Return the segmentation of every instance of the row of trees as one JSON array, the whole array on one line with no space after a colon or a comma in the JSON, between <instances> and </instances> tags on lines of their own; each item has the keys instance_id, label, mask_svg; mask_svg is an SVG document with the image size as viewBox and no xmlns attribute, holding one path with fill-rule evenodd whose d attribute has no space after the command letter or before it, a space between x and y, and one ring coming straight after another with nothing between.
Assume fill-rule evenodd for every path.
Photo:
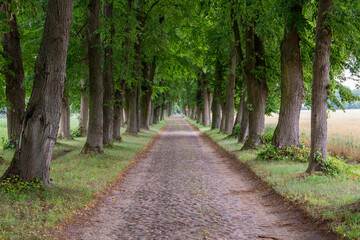
<instances>
[{"instance_id":1,"label":"row of trees","mask_svg":"<svg viewBox=\"0 0 360 240\"><path fill-rule=\"evenodd\" d=\"M80 111L80 128L88 136L82 152L103 152L103 146L120 139L120 126L124 123L122 111L126 112L128 133L137 134L141 128L148 129L149 125L156 122L179 101L182 108L189 106L187 114L202 123L229 133L234 132L236 126L240 126L239 142L244 142L244 150L261 144L261 136L264 132L264 115L280 111L279 123L274 135L273 143L278 147L298 144L298 128L299 112L302 104L312 107L312 151L309 172L319 169L318 156L326 160L326 107L342 107L343 102L350 102L357 99L348 88L342 87L340 74L347 68L355 74L358 70L360 3L355 1L309 0L264 0L229 1L223 0L118 0L77 0L20 1L2 0L0 4L2 41L0 63L0 108L7 108L9 139L19 143L11 165L2 178L18 175L24 180L39 178L46 184L51 184L49 175L52 150L57 138L60 117L60 136L70 137L69 117L71 111ZM234 117L235 108L239 109Z\"/></svg>"},{"instance_id":2,"label":"row of trees","mask_svg":"<svg viewBox=\"0 0 360 240\"><path fill-rule=\"evenodd\" d=\"M184 18L184 11L178 6L170 6L160 1L132 0L117 1L83 0L74 2L73 0L54 0L33 2L4 0L0 4L2 40L1 56L2 72L0 83L5 86L5 93L0 102L7 109L8 131L9 141L18 143L13 159L2 179L17 176L28 182L38 177L45 185L51 185L50 172L51 155L58 136L71 139L70 126L70 111L80 111L80 124L79 129L87 138L82 153L95 152L103 153L103 145L110 145L115 141L121 141L120 127L124 125L126 115L126 133L137 134L142 129L149 129L150 125L155 124L171 113L177 95L172 82L171 65L167 64L174 57L168 39L172 30L172 15L177 14L177 18ZM33 51L26 52L30 44Z\"/></svg>"},{"instance_id":3,"label":"row of trees","mask_svg":"<svg viewBox=\"0 0 360 240\"><path fill-rule=\"evenodd\" d=\"M279 148L299 145L299 118L302 105L311 106L311 155L307 172L322 170L322 163L327 157L327 110L335 108L343 108L343 104L359 99L350 90L341 84L345 79L341 76L345 69L350 69L355 76L359 69L359 19L360 7L359 3L347 1L322 0L316 1L303 0L299 1L259 1L255 0L243 1L234 0L229 2L215 1L204 6L202 13L211 22L210 27L204 31L204 38L207 43L207 48L203 56L206 62L197 78L197 83L193 85L196 91L183 93L184 102L191 107L184 112L189 116L206 126L210 125L209 107L212 111L212 126L230 134L235 132L235 128L239 128L238 141L244 144L243 149L253 148L261 144L261 135L265 134L265 114L279 111L279 121L273 136L272 144ZM239 107L235 118L235 107Z\"/></svg>"}]
</instances>

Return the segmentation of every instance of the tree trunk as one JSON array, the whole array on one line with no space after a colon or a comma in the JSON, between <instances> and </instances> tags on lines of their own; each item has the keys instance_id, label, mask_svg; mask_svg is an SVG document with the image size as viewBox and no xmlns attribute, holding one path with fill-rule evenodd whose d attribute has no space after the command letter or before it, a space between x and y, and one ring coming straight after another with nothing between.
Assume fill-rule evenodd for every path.
<instances>
[{"instance_id":1,"label":"tree trunk","mask_svg":"<svg viewBox=\"0 0 360 240\"><path fill-rule=\"evenodd\" d=\"M131 89L128 89L127 94L128 92L128 96L127 98L129 106L128 111L129 115L128 116L128 123L126 131L128 133L137 135L140 129L139 128L140 119L139 118L139 103L140 91L139 92L140 85L139 87L141 72L141 39L138 39L138 41L134 46L135 54L136 54L135 58L134 69L134 76L136 80L132 84Z\"/></svg>"},{"instance_id":2,"label":"tree trunk","mask_svg":"<svg viewBox=\"0 0 360 240\"><path fill-rule=\"evenodd\" d=\"M86 81L85 79L81 79L81 98L80 113L80 117L79 128L82 136L87 134L88 124L89 106L88 97L88 93L86 85Z\"/></svg>"},{"instance_id":3,"label":"tree trunk","mask_svg":"<svg viewBox=\"0 0 360 240\"><path fill-rule=\"evenodd\" d=\"M208 103L209 107L208 116L210 123L212 122L211 112L213 99L213 92L211 92L208 88Z\"/></svg>"},{"instance_id":4,"label":"tree trunk","mask_svg":"<svg viewBox=\"0 0 360 240\"><path fill-rule=\"evenodd\" d=\"M62 100L61 107L60 122L60 126L59 137L67 139L72 139L71 133L70 122L70 102L69 95L68 91L65 90Z\"/></svg>"},{"instance_id":5,"label":"tree trunk","mask_svg":"<svg viewBox=\"0 0 360 240\"><path fill-rule=\"evenodd\" d=\"M115 97L114 110L113 130L113 139L117 141L121 142L122 140L120 133L121 127L124 123L124 119L123 115L124 109L124 99L125 83L126 85L125 80L121 80L120 83L120 89L115 90L115 94L114 99Z\"/></svg>"},{"instance_id":6,"label":"tree trunk","mask_svg":"<svg viewBox=\"0 0 360 240\"><path fill-rule=\"evenodd\" d=\"M11 12L8 8L8 4L12 1L8 0L4 3L0 3L0 13L4 12L7 17L6 24L10 31L2 33L2 43L6 67L5 77L6 83L6 100L10 106L7 106L7 122L8 140L12 143L16 143L20 136L21 132L21 120L24 113L25 105L25 89L23 85L24 78L24 74L20 42L20 35L18 29L16 15Z\"/></svg>"},{"instance_id":7,"label":"tree trunk","mask_svg":"<svg viewBox=\"0 0 360 240\"><path fill-rule=\"evenodd\" d=\"M114 23L111 23L113 16L113 4L111 1L107 1L103 7L103 13L105 17L104 25L109 24L110 21L110 39L105 38L104 41L106 45L105 49L104 58L104 65L103 82L104 89L103 100L103 144L113 144L113 132L114 110L114 78L113 69L114 65L113 60L113 40L115 33Z\"/></svg>"},{"instance_id":8,"label":"tree trunk","mask_svg":"<svg viewBox=\"0 0 360 240\"><path fill-rule=\"evenodd\" d=\"M206 80L206 75L203 71L202 76L202 86L203 102L204 106L203 107L203 125L205 126L209 126L210 124L210 110L208 88L207 86L208 84Z\"/></svg>"},{"instance_id":9,"label":"tree trunk","mask_svg":"<svg viewBox=\"0 0 360 240\"><path fill-rule=\"evenodd\" d=\"M329 78L330 66L329 59L330 55L332 34L331 27L326 23L327 19L333 12L333 0L319 0L318 15L316 27L315 49L315 53L313 61L313 73L312 94L311 117L311 150L310 159L307 171L309 173L319 170L322 170L322 163L327 161L327 100L329 93L330 86L329 85ZM321 161L319 161L319 157L323 157Z\"/></svg>"},{"instance_id":10,"label":"tree trunk","mask_svg":"<svg viewBox=\"0 0 360 240\"><path fill-rule=\"evenodd\" d=\"M242 115L241 119L240 128L238 136L238 143L244 143L246 140L248 136L249 128L249 111L247 106L247 102L244 98L244 101L242 101L242 107L241 105L242 111Z\"/></svg>"},{"instance_id":11,"label":"tree trunk","mask_svg":"<svg viewBox=\"0 0 360 240\"><path fill-rule=\"evenodd\" d=\"M231 43L231 51L229 61L229 69L227 85L226 89L226 93L225 112L224 110L225 118L225 124L224 131L227 133L231 133L234 123L234 103L235 87L236 73L237 59L237 55L236 50L233 43Z\"/></svg>"},{"instance_id":12,"label":"tree trunk","mask_svg":"<svg viewBox=\"0 0 360 240\"><path fill-rule=\"evenodd\" d=\"M303 80L303 75L299 41L300 39L294 24L293 22L290 27L289 32L285 27L284 38L281 44L281 71L282 75L281 90L281 104L278 124L275 130L272 142L277 148L282 148L286 146L299 146L299 121L302 104L305 97L305 90ZM300 5L295 5L292 12L295 13L301 14L302 11Z\"/></svg>"},{"instance_id":13,"label":"tree trunk","mask_svg":"<svg viewBox=\"0 0 360 240\"><path fill-rule=\"evenodd\" d=\"M103 82L103 78L101 66L101 62L102 58L100 48L99 50L100 42L99 24L100 4L100 0L91 0L88 7L89 37L89 47L88 51L89 57L89 83L90 81L89 98L90 102L89 107L89 121L88 134L86 142L83 148L83 153L92 152L96 152L103 153Z\"/></svg>"},{"instance_id":14,"label":"tree trunk","mask_svg":"<svg viewBox=\"0 0 360 240\"><path fill-rule=\"evenodd\" d=\"M126 132L128 133L137 135L138 134L137 123L136 106L137 98L136 89L128 89L126 92L127 109L128 113L127 118L127 127Z\"/></svg>"},{"instance_id":15,"label":"tree trunk","mask_svg":"<svg viewBox=\"0 0 360 240\"><path fill-rule=\"evenodd\" d=\"M191 114L191 118L194 120L196 120L196 118L197 114L196 116L197 110L197 106L194 106L194 107Z\"/></svg>"},{"instance_id":16,"label":"tree trunk","mask_svg":"<svg viewBox=\"0 0 360 240\"><path fill-rule=\"evenodd\" d=\"M236 134L235 133L236 126L240 126L241 124L243 110L242 105L243 107L243 103L245 100L245 95L244 91L241 95L241 97L239 103L238 109L235 120L234 125L232 131L232 135Z\"/></svg>"},{"instance_id":17,"label":"tree trunk","mask_svg":"<svg viewBox=\"0 0 360 240\"><path fill-rule=\"evenodd\" d=\"M141 97L141 109L140 124L140 128L144 129L149 130L150 121L151 113L151 102L153 91L153 82L155 74L156 66L156 61L154 56L149 72L147 67L144 67L144 75L143 73L144 79L144 85L145 85L143 89L144 94Z\"/></svg>"},{"instance_id":18,"label":"tree trunk","mask_svg":"<svg viewBox=\"0 0 360 240\"><path fill-rule=\"evenodd\" d=\"M246 61L244 69L245 69L245 78L247 82L248 103L251 105L251 109L249 112L249 136L244 144L243 149L250 149L255 147L261 144L261 135L265 135L265 109L266 101L268 90L266 83L265 72L263 72L265 68L265 62L263 59L265 52L264 44L262 40L254 34L253 28L251 26L246 32L246 39L247 37L246 46ZM260 76L256 77L253 72L260 69Z\"/></svg>"},{"instance_id":19,"label":"tree trunk","mask_svg":"<svg viewBox=\"0 0 360 240\"><path fill-rule=\"evenodd\" d=\"M18 176L25 181L30 181L36 178L40 179L44 185L51 185L50 172L50 165L51 157L58 133L60 114L60 108L66 75L66 64L67 50L71 24L73 1L55 0L49 0L48 3L47 15L44 28L42 41L35 65L35 75L32 93L22 122L22 128L18 146L11 163L9 167L2 177L2 179Z\"/></svg>"},{"instance_id":20,"label":"tree trunk","mask_svg":"<svg viewBox=\"0 0 360 240\"><path fill-rule=\"evenodd\" d=\"M220 128L221 124L221 105L219 100L217 99L221 96L218 95L221 95L221 90L222 89L218 88L214 90L214 93L212 105L212 124L211 129L213 129Z\"/></svg>"}]
</instances>

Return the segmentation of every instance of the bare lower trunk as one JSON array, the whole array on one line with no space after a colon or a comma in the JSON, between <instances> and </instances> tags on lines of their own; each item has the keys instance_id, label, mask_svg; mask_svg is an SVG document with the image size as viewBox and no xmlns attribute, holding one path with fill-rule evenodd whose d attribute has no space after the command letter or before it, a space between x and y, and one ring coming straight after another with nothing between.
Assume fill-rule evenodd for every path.
<instances>
[{"instance_id":1,"label":"bare lower trunk","mask_svg":"<svg viewBox=\"0 0 360 240\"><path fill-rule=\"evenodd\" d=\"M150 126L153 125L154 113L154 102L155 101L151 100L150 105L150 115L149 124Z\"/></svg>"},{"instance_id":2,"label":"bare lower trunk","mask_svg":"<svg viewBox=\"0 0 360 240\"><path fill-rule=\"evenodd\" d=\"M127 127L126 132L129 133L138 135L137 120L137 116L136 112L137 108L136 109L137 98L136 89L128 89L126 92L126 99L128 108L127 109L128 113L127 118Z\"/></svg>"},{"instance_id":3,"label":"bare lower trunk","mask_svg":"<svg viewBox=\"0 0 360 240\"><path fill-rule=\"evenodd\" d=\"M192 108L191 118L195 120L196 119L197 107L198 106L194 106L193 110Z\"/></svg>"},{"instance_id":4,"label":"bare lower trunk","mask_svg":"<svg viewBox=\"0 0 360 240\"><path fill-rule=\"evenodd\" d=\"M91 0L88 7L89 29L89 47L88 51L89 57L89 80L90 84L89 95L89 121L88 134L86 142L83 148L83 153L92 152L96 152L103 153L103 84L103 79L101 67L101 62L102 58L100 48L99 50L100 42L99 24L100 6L100 0Z\"/></svg>"},{"instance_id":5,"label":"bare lower trunk","mask_svg":"<svg viewBox=\"0 0 360 240\"><path fill-rule=\"evenodd\" d=\"M275 130L272 142L277 148L282 148L285 146L299 146L299 121L302 104L305 97L305 90L303 80L303 75L301 58L300 53L299 37L296 29L294 23L291 26L289 31L285 28L284 38L281 44L281 71L282 75L281 90L281 104L278 124ZM297 5L292 12L297 12L301 15L301 7Z\"/></svg>"},{"instance_id":6,"label":"bare lower trunk","mask_svg":"<svg viewBox=\"0 0 360 240\"><path fill-rule=\"evenodd\" d=\"M161 109L158 105L154 110L154 114L153 123L156 124L159 122L160 111Z\"/></svg>"},{"instance_id":7,"label":"bare lower trunk","mask_svg":"<svg viewBox=\"0 0 360 240\"><path fill-rule=\"evenodd\" d=\"M242 111L242 115L241 119L240 128L238 136L238 143L244 143L246 140L248 136L249 128L249 111L247 106L247 102L244 98L244 100L242 103L242 107L241 105Z\"/></svg>"},{"instance_id":8,"label":"bare lower trunk","mask_svg":"<svg viewBox=\"0 0 360 240\"><path fill-rule=\"evenodd\" d=\"M213 129L220 128L221 122L221 105L219 99L218 101L219 95L219 91L222 91L219 89L215 89L214 92L213 100L212 105L212 124L211 129Z\"/></svg>"},{"instance_id":9,"label":"bare lower trunk","mask_svg":"<svg viewBox=\"0 0 360 240\"><path fill-rule=\"evenodd\" d=\"M237 57L236 50L233 43L231 45L231 51L229 61L229 69L227 85L226 89L226 93L225 112L224 110L225 118L225 125L223 130L227 133L231 133L234 123L234 105L235 85L236 75Z\"/></svg>"},{"instance_id":10,"label":"bare lower trunk","mask_svg":"<svg viewBox=\"0 0 360 240\"><path fill-rule=\"evenodd\" d=\"M105 38L104 40L106 44L104 58L104 63L103 84L104 88L103 101L103 144L113 144L113 131L114 109L114 78L113 69L114 65L113 60L113 50L112 46L113 44L113 40L115 33L114 24L110 23L110 39ZM104 22L104 25L109 24L107 23L112 21L113 13L113 3L109 1L109 2L104 3L103 13L106 19Z\"/></svg>"},{"instance_id":11,"label":"bare lower trunk","mask_svg":"<svg viewBox=\"0 0 360 240\"><path fill-rule=\"evenodd\" d=\"M141 97L141 107L140 124L140 128L144 129L149 130L150 121L151 113L151 102L153 91L153 82L155 74L156 66L155 58L154 56L150 69L148 70L147 64L144 64L144 72L143 77L144 75L143 92L144 92L142 96Z\"/></svg>"},{"instance_id":12,"label":"bare lower trunk","mask_svg":"<svg viewBox=\"0 0 360 240\"><path fill-rule=\"evenodd\" d=\"M55 0L49 0L48 3L47 15L44 28L42 41L35 65L35 75L32 93L22 122L22 129L18 145L10 166L4 174L2 179L18 176L23 180L30 181L36 178L40 179L44 185L51 185L50 172L50 164L52 152L57 138L60 115L60 108L66 74L66 63L67 49L71 24L73 1Z\"/></svg>"},{"instance_id":13,"label":"bare lower trunk","mask_svg":"<svg viewBox=\"0 0 360 240\"><path fill-rule=\"evenodd\" d=\"M203 102L203 106L203 125L205 126L209 126L210 124L210 111L209 96L208 92L209 93L207 85L208 85L206 79L206 75L204 72L202 75L202 86Z\"/></svg>"},{"instance_id":14,"label":"bare lower trunk","mask_svg":"<svg viewBox=\"0 0 360 240\"><path fill-rule=\"evenodd\" d=\"M89 105L88 98L88 94L86 85L86 81L87 80L83 79L81 81L81 98L80 113L80 117L79 128L82 136L87 134L88 124Z\"/></svg>"},{"instance_id":15,"label":"bare lower trunk","mask_svg":"<svg viewBox=\"0 0 360 240\"><path fill-rule=\"evenodd\" d=\"M123 80L121 81L120 82L120 89L117 90L116 89L114 99L115 97L114 110L113 130L113 139L117 141L121 141L122 140L120 134L121 127L124 123L124 119L123 115L124 109L124 101L125 81Z\"/></svg>"},{"instance_id":16,"label":"bare lower trunk","mask_svg":"<svg viewBox=\"0 0 360 240\"><path fill-rule=\"evenodd\" d=\"M268 90L266 83L265 72L263 72L265 68L265 63L263 59L265 53L263 41L257 37L254 33L252 28L248 28L250 29L246 31L247 39L249 39L246 44L247 61L245 65L245 71L247 83L248 102L251 106L251 110L249 113L249 136L244 144L243 149L250 149L255 147L261 144L261 135L265 134L265 111L266 101ZM258 68L261 72L258 76L255 76L254 73Z\"/></svg>"},{"instance_id":17,"label":"bare lower trunk","mask_svg":"<svg viewBox=\"0 0 360 240\"><path fill-rule=\"evenodd\" d=\"M313 63L313 75L312 94L311 117L311 150L310 159L307 171L310 173L318 170L322 170L322 163L327 161L327 100L330 88L329 83L329 79L330 65L329 61L331 45L332 33L330 26L325 23L330 14L332 14L333 0L319 0L318 17L316 26L315 53ZM323 160L318 160L320 156Z\"/></svg>"},{"instance_id":18,"label":"bare lower trunk","mask_svg":"<svg viewBox=\"0 0 360 240\"><path fill-rule=\"evenodd\" d=\"M10 31L2 33L2 43L4 56L6 64L5 78L6 82L6 100L9 105L7 108L7 122L8 140L14 144L19 139L21 132L21 121L25 108L25 89L23 85L24 78L24 74L20 42L20 35L18 29L16 15L12 13L8 8L8 4L12 2L8 0L3 3L0 3L0 13L5 13L7 17L6 24Z\"/></svg>"},{"instance_id":19,"label":"bare lower trunk","mask_svg":"<svg viewBox=\"0 0 360 240\"><path fill-rule=\"evenodd\" d=\"M236 126L240 126L242 117L243 110L242 106L244 101L245 101L245 96L243 92L241 95L241 97L239 102L238 111L239 112L237 112L234 124L232 131L232 134L236 134L235 133Z\"/></svg>"},{"instance_id":20,"label":"bare lower trunk","mask_svg":"<svg viewBox=\"0 0 360 240\"><path fill-rule=\"evenodd\" d=\"M60 126L59 137L67 139L72 139L70 125L70 103L69 96L67 92L66 91L62 100L61 108L60 121Z\"/></svg>"},{"instance_id":21,"label":"bare lower trunk","mask_svg":"<svg viewBox=\"0 0 360 240\"><path fill-rule=\"evenodd\" d=\"M226 115L225 112L225 104L223 102L222 100L221 105L222 114L221 114L222 116L220 126L220 131L223 132L225 131Z\"/></svg>"}]
</instances>

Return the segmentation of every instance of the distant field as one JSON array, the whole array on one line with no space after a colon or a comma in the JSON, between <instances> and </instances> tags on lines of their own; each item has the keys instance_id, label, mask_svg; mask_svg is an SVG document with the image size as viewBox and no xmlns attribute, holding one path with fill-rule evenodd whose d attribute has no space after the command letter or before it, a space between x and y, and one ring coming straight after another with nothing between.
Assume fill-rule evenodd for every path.
<instances>
[{"instance_id":1,"label":"distant field","mask_svg":"<svg viewBox=\"0 0 360 240\"><path fill-rule=\"evenodd\" d=\"M360 110L356 109L352 109L345 112L339 110L335 112L330 112L328 120L328 150L335 154L339 155L352 156L355 160L360 161ZM306 144L310 144L310 134L311 130L310 126L311 112L310 110L302 110L300 118L300 139L306 143ZM266 128L275 128L278 120L278 116L279 115L275 114L271 117L266 117Z\"/></svg>"}]
</instances>

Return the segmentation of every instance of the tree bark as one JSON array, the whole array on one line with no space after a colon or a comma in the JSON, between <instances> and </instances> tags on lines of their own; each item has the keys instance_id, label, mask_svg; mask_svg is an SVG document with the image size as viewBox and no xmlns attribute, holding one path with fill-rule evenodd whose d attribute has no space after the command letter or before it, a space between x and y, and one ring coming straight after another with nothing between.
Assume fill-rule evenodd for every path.
<instances>
[{"instance_id":1,"label":"tree bark","mask_svg":"<svg viewBox=\"0 0 360 240\"><path fill-rule=\"evenodd\" d=\"M220 97L221 93L220 94L221 89L219 88L218 88L214 90L214 93L212 105L212 124L211 129L213 129L220 128L221 124L221 105L219 100L217 99Z\"/></svg>"},{"instance_id":2,"label":"tree bark","mask_svg":"<svg viewBox=\"0 0 360 240\"><path fill-rule=\"evenodd\" d=\"M70 120L70 103L69 94L67 90L65 88L64 94L62 100L61 107L60 122L60 126L59 137L67 139L72 139L71 133Z\"/></svg>"},{"instance_id":3,"label":"tree bark","mask_svg":"<svg viewBox=\"0 0 360 240\"><path fill-rule=\"evenodd\" d=\"M85 79L81 79L81 98L80 113L80 117L79 128L82 136L83 135L87 135L88 123L89 108L88 93L86 85L87 85L86 81Z\"/></svg>"},{"instance_id":4,"label":"tree bark","mask_svg":"<svg viewBox=\"0 0 360 240\"><path fill-rule=\"evenodd\" d=\"M143 90L143 94L141 97L141 109L140 124L140 128L144 129L149 130L150 121L151 113L151 102L153 91L153 82L155 74L156 66L156 61L154 56L151 66L149 71L148 67L144 67L144 75L143 73L144 79Z\"/></svg>"},{"instance_id":5,"label":"tree bark","mask_svg":"<svg viewBox=\"0 0 360 240\"><path fill-rule=\"evenodd\" d=\"M245 97L244 92L242 92L241 97L239 103L238 109L235 120L234 125L232 131L232 135L236 134L235 133L236 126L240 126L241 124L243 110L242 106L243 108L243 102L245 101Z\"/></svg>"},{"instance_id":6,"label":"tree bark","mask_svg":"<svg viewBox=\"0 0 360 240\"><path fill-rule=\"evenodd\" d=\"M113 60L113 40L115 33L115 29L113 23L110 23L110 39L105 38L104 41L106 45L105 49L104 58L104 63L103 84L104 88L103 101L103 144L112 144L113 142L114 106L114 78L113 69L114 65ZM113 13L113 4L110 0L105 2L103 8L103 13L105 17L104 25L105 25L112 21ZM105 42L110 41L107 43Z\"/></svg>"},{"instance_id":7,"label":"tree bark","mask_svg":"<svg viewBox=\"0 0 360 240\"><path fill-rule=\"evenodd\" d=\"M228 79L226 89L226 93L225 112L224 110L225 118L225 124L224 131L227 133L231 133L234 123L234 103L235 87L236 73L237 59L237 55L236 50L233 43L231 43L231 48L229 61L229 65Z\"/></svg>"},{"instance_id":8,"label":"tree bark","mask_svg":"<svg viewBox=\"0 0 360 240\"><path fill-rule=\"evenodd\" d=\"M242 103L242 107L241 105L242 111L242 115L241 119L240 128L238 136L238 143L244 143L246 140L248 136L249 128L249 110L247 106L247 102L244 98L244 100Z\"/></svg>"},{"instance_id":9,"label":"tree bark","mask_svg":"<svg viewBox=\"0 0 360 240\"><path fill-rule=\"evenodd\" d=\"M17 20L16 15L11 12L8 8L8 4L12 2L8 0L0 4L0 13L3 12L7 15L7 19L5 24L9 27L9 32L2 32L2 43L4 55L3 55L7 64L6 65L5 79L6 83L6 100L9 105L7 107L7 122L8 140L12 143L16 143L20 136L21 132L21 121L25 108L25 89L23 85L24 78L24 74L21 50L20 41L20 35L18 29Z\"/></svg>"},{"instance_id":10,"label":"tree bark","mask_svg":"<svg viewBox=\"0 0 360 240\"><path fill-rule=\"evenodd\" d=\"M103 84L103 78L101 66L102 56L99 47L101 43L100 40L100 33L98 33L99 28L100 0L90 0L88 8L89 42L89 47L88 51L89 57L89 80L90 84L89 95L89 121L88 134L87 139L82 151L85 153L90 152L96 152L103 153L103 93L104 89Z\"/></svg>"},{"instance_id":11,"label":"tree bark","mask_svg":"<svg viewBox=\"0 0 360 240\"><path fill-rule=\"evenodd\" d=\"M261 72L265 70L265 62L263 58L265 53L264 43L259 37L255 35L252 27L248 27L250 28L246 31L246 39L247 37L246 46L246 62L244 67L247 83L248 102L251 106L251 110L249 112L249 136L244 144L243 149L250 149L255 147L261 144L261 135L265 134L265 109L266 101L268 90L266 83L265 72ZM256 77L254 74L254 70L260 70L260 77Z\"/></svg>"},{"instance_id":12,"label":"tree bark","mask_svg":"<svg viewBox=\"0 0 360 240\"><path fill-rule=\"evenodd\" d=\"M281 90L281 102L278 125L275 130L272 142L277 148L282 148L286 146L299 146L299 121L302 104L305 97L305 90L303 80L303 73L299 42L300 40L294 21L288 31L285 27L283 42L281 44L281 71L282 75ZM301 14L302 10L300 6L296 4L293 8L293 13Z\"/></svg>"},{"instance_id":13,"label":"tree bark","mask_svg":"<svg viewBox=\"0 0 360 240\"><path fill-rule=\"evenodd\" d=\"M140 129L139 128L140 119L139 118L139 100L140 94L139 87L141 72L141 41L139 38L138 41L134 46L135 54L136 54L135 58L134 69L134 76L136 80L131 84L131 90L130 87L127 91L128 95L127 99L129 103L128 113L129 113L128 119L128 123L126 131L128 133L137 135Z\"/></svg>"},{"instance_id":14,"label":"tree bark","mask_svg":"<svg viewBox=\"0 0 360 240\"><path fill-rule=\"evenodd\" d=\"M206 80L206 75L203 71L202 76L202 86L203 104L203 125L205 126L209 126L210 124L210 109L209 98L208 84Z\"/></svg>"},{"instance_id":15,"label":"tree bark","mask_svg":"<svg viewBox=\"0 0 360 240\"><path fill-rule=\"evenodd\" d=\"M149 124L150 126L153 125L154 113L154 100L151 100L150 105L150 115Z\"/></svg>"},{"instance_id":16,"label":"tree bark","mask_svg":"<svg viewBox=\"0 0 360 240\"><path fill-rule=\"evenodd\" d=\"M115 97L114 110L113 130L113 139L117 141L121 142L122 140L120 133L121 127L124 123L124 119L123 115L124 111L124 107L125 83L126 85L125 80L120 80L119 89L116 89L114 99Z\"/></svg>"},{"instance_id":17,"label":"tree bark","mask_svg":"<svg viewBox=\"0 0 360 240\"><path fill-rule=\"evenodd\" d=\"M331 46L332 33L331 28L328 24L324 24L333 11L333 0L320 0L318 8L318 16L316 25L315 52L313 63L312 103L311 106L311 150L310 159L307 172L311 173L315 171L322 170L322 163L327 161L327 101L330 87L329 82L330 63L329 62ZM319 161L319 156L323 159Z\"/></svg>"},{"instance_id":18,"label":"tree bark","mask_svg":"<svg viewBox=\"0 0 360 240\"><path fill-rule=\"evenodd\" d=\"M25 181L30 181L36 178L40 179L44 185L51 185L50 172L50 165L51 157L58 133L61 101L64 89L64 84L66 76L66 60L68 43L70 31L73 5L73 0L49 0L42 41L35 65L35 75L33 89L22 123L22 128L18 146L11 163L9 167L2 177L4 179L18 176Z\"/></svg>"}]
</instances>

